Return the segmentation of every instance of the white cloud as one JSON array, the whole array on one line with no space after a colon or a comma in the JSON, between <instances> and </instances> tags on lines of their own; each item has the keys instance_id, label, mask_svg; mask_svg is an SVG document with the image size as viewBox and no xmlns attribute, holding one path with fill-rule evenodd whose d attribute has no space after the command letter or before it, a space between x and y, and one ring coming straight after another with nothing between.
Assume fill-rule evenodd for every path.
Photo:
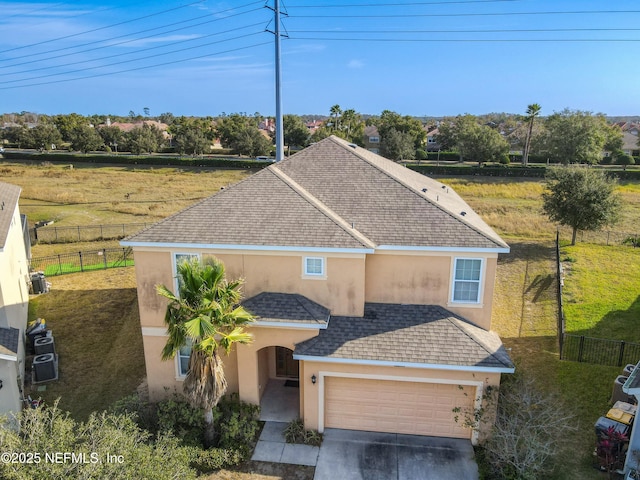
<instances>
[{"instance_id":1,"label":"white cloud","mask_svg":"<svg viewBox=\"0 0 640 480\"><path fill-rule=\"evenodd\" d=\"M361 60L353 59L348 62L347 67L353 69L359 69L364 67L366 65Z\"/></svg>"}]
</instances>

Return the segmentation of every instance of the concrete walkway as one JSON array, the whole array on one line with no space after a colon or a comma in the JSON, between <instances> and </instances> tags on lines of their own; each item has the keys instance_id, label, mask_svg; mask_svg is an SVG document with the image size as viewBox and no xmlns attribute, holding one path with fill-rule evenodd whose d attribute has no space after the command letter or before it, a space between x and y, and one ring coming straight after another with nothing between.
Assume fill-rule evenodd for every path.
<instances>
[{"instance_id":1,"label":"concrete walkway","mask_svg":"<svg viewBox=\"0 0 640 480\"><path fill-rule=\"evenodd\" d=\"M251 460L278 463L283 463L308 466L316 466L320 448L311 446L286 443L283 432L287 425L285 422L277 422L267 421L265 424L253 454Z\"/></svg>"}]
</instances>

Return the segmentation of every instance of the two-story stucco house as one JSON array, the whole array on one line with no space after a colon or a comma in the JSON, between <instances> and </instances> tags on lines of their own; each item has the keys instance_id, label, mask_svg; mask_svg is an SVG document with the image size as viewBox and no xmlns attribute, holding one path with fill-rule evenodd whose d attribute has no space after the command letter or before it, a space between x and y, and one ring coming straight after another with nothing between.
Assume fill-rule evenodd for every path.
<instances>
[{"instance_id":1,"label":"two-story stucco house","mask_svg":"<svg viewBox=\"0 0 640 480\"><path fill-rule=\"evenodd\" d=\"M187 369L188 348L173 363L159 360L167 336L163 320L167 303L154 292L156 284L175 285L176 263L189 256L215 256L225 264L229 278L244 278L245 307L259 317L250 330L255 340L249 345L239 345L223 360L230 391L239 393L241 399L258 405L270 378L299 377L299 413L307 428L322 430L329 427L386 432L470 438L477 441L477 435L454 421L453 409L479 407L488 386L499 385L501 374L515 370L497 335L490 331L492 304L498 254L510 251L506 243L449 187L336 137L329 137L221 192L121 242L134 250L141 323L150 396L156 400L179 388Z\"/></svg>"},{"instance_id":2,"label":"two-story stucco house","mask_svg":"<svg viewBox=\"0 0 640 480\"><path fill-rule=\"evenodd\" d=\"M20 187L0 182L0 382L0 415L21 410L22 404L25 367L25 348L24 337L27 324L29 295L28 284L29 265L28 260L29 239L26 218L20 215L18 202L21 191Z\"/></svg>"}]
</instances>

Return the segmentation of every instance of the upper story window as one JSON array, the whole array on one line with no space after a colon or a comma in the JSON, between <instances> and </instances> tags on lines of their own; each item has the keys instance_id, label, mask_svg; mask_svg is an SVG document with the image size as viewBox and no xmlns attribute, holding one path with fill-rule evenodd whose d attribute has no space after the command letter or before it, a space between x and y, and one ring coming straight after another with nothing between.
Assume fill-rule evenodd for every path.
<instances>
[{"instance_id":1,"label":"upper story window","mask_svg":"<svg viewBox=\"0 0 640 480\"><path fill-rule=\"evenodd\" d=\"M179 264L186 261L190 261L191 259L195 258L199 259L200 258L199 254L187 253L174 253L174 261L173 270L175 282L174 286L175 288L175 294L179 296L180 283L181 281L177 274L177 268Z\"/></svg>"},{"instance_id":2,"label":"upper story window","mask_svg":"<svg viewBox=\"0 0 640 480\"><path fill-rule=\"evenodd\" d=\"M322 257L304 257L304 276L314 276L319 277L325 275L325 259Z\"/></svg>"},{"instance_id":3,"label":"upper story window","mask_svg":"<svg viewBox=\"0 0 640 480\"><path fill-rule=\"evenodd\" d=\"M455 258L453 286L452 301L462 303L480 303L482 259L462 258Z\"/></svg>"},{"instance_id":4,"label":"upper story window","mask_svg":"<svg viewBox=\"0 0 640 480\"><path fill-rule=\"evenodd\" d=\"M380 140L379 136L370 136L369 139L369 143L379 143L380 141Z\"/></svg>"}]
</instances>

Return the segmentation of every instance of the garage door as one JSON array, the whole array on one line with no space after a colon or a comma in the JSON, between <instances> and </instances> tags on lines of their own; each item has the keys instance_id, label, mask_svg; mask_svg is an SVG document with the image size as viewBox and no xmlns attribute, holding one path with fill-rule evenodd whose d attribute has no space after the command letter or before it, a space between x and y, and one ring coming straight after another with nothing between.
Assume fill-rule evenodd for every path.
<instances>
[{"instance_id":1,"label":"garage door","mask_svg":"<svg viewBox=\"0 0 640 480\"><path fill-rule=\"evenodd\" d=\"M475 398L475 387L466 386L461 389L458 385L381 380L360 379L326 376L325 381L325 427L358 430L462 438L470 438L471 430L460 426L454 419L453 408L471 409Z\"/></svg>"}]
</instances>

